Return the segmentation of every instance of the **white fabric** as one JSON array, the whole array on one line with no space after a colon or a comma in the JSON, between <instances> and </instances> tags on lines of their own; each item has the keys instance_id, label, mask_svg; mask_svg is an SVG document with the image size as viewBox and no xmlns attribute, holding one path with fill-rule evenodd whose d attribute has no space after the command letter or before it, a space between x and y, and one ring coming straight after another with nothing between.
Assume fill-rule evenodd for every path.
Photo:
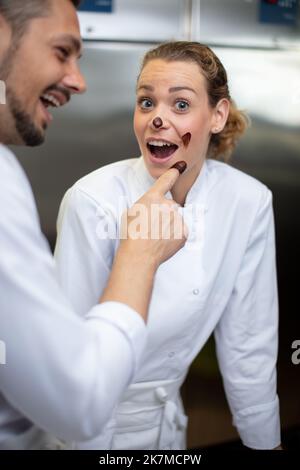
<instances>
[{"instance_id":1,"label":"white fabric","mask_svg":"<svg viewBox=\"0 0 300 470\"><path fill-rule=\"evenodd\" d=\"M183 381L182 378L175 380L166 380L136 383L130 386L122 398L122 403L118 406L114 417L109 423L103 433L94 440L75 444L72 448L84 450L97 448L98 449L109 449L113 450L122 449L149 450L160 449L165 450L182 449L186 449L186 438L185 434L187 423L187 418L184 413L181 400L178 391Z\"/></svg>"},{"instance_id":2,"label":"white fabric","mask_svg":"<svg viewBox=\"0 0 300 470\"><path fill-rule=\"evenodd\" d=\"M182 377L211 334L215 333L218 359L228 400L235 424L245 445L255 448L273 448L280 443L279 409L276 391L276 373L278 310L272 194L267 187L255 179L221 162L207 160L187 196L182 212L190 231L187 243L175 256L160 266L157 272L150 306L148 327L149 331L148 344L134 379L135 383L177 379ZM146 170L143 157L114 163L98 170L78 181L67 193L62 203L58 223L58 240L56 251L60 282L77 313L83 316L99 296L109 274L119 240L108 238L118 231L122 211L133 204L152 184L153 180ZM126 448L134 448L135 442L133 436ZM97 439L92 443L97 449ZM149 439L148 447L154 446Z\"/></svg>"},{"instance_id":3,"label":"white fabric","mask_svg":"<svg viewBox=\"0 0 300 470\"><path fill-rule=\"evenodd\" d=\"M40 429L45 429L61 438L68 440L85 440L99 434L111 416L115 405L135 374L146 340L146 327L140 316L126 305L110 302L97 305L98 297L86 312L86 322L76 316L58 284L56 266L47 244L41 232L35 205L29 184L20 166L12 153L1 144L0 153L0 339L6 345L6 365L0 364L0 449L13 449L40 448L46 445L45 437ZM33 420L39 428L33 426Z\"/></svg>"}]
</instances>

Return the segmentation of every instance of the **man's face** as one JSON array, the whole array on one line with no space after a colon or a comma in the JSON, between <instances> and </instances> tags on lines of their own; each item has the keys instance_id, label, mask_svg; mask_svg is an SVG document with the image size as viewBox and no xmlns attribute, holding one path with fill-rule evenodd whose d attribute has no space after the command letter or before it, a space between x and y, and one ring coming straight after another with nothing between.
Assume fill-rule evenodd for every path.
<instances>
[{"instance_id":1,"label":"man's face","mask_svg":"<svg viewBox=\"0 0 300 470\"><path fill-rule=\"evenodd\" d=\"M85 91L85 83L78 66L78 61L81 51L81 41L76 11L70 0L51 0L49 15L31 20L27 29L15 51L13 35L4 53L0 47L0 78L6 82L7 96L7 104L0 107L0 142L12 144L24 144L33 146L41 144L44 140L46 130L52 119L52 115L49 112L49 106L58 107L66 104L73 93L81 93Z\"/></svg>"}]
</instances>

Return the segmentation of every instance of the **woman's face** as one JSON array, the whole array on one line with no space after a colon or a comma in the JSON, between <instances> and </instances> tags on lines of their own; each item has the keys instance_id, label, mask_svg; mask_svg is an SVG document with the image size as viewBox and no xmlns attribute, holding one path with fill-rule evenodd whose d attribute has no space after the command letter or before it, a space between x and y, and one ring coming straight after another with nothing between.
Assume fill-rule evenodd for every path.
<instances>
[{"instance_id":1,"label":"woman's face","mask_svg":"<svg viewBox=\"0 0 300 470\"><path fill-rule=\"evenodd\" d=\"M212 130L217 122L216 110L210 107L204 78L198 65L193 62L185 62L177 61L169 62L159 59L153 59L143 69L137 84L137 99L134 117L134 131L148 170L152 177L157 178L177 161L184 160L187 164L186 175L189 171L192 177L199 172L206 155Z\"/></svg>"}]
</instances>

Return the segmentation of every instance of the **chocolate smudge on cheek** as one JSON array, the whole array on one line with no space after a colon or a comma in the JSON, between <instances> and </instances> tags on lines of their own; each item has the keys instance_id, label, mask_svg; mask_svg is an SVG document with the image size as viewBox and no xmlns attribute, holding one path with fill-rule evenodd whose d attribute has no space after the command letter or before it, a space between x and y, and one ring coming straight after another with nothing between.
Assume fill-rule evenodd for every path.
<instances>
[{"instance_id":1,"label":"chocolate smudge on cheek","mask_svg":"<svg viewBox=\"0 0 300 470\"><path fill-rule=\"evenodd\" d=\"M188 147L189 144L191 139L191 134L192 133L188 132L182 136L182 140L185 147Z\"/></svg>"}]
</instances>

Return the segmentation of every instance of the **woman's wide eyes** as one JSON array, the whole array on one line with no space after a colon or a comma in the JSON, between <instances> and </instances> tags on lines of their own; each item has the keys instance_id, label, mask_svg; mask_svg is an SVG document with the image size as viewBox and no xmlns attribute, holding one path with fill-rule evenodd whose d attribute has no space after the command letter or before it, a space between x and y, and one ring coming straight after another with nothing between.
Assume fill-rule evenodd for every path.
<instances>
[{"instance_id":1,"label":"woman's wide eyes","mask_svg":"<svg viewBox=\"0 0 300 470\"><path fill-rule=\"evenodd\" d=\"M179 111L185 111L189 108L189 104L186 101L180 100L175 103L175 108Z\"/></svg>"},{"instance_id":2,"label":"woman's wide eyes","mask_svg":"<svg viewBox=\"0 0 300 470\"><path fill-rule=\"evenodd\" d=\"M189 106L189 104L187 101L183 100L177 100L174 105L176 111L184 111L188 110ZM138 102L139 106L143 109L149 109L149 108L153 107L153 102L151 99L147 98L142 98L138 100Z\"/></svg>"},{"instance_id":3,"label":"woman's wide eyes","mask_svg":"<svg viewBox=\"0 0 300 470\"><path fill-rule=\"evenodd\" d=\"M145 98L140 100L139 99L139 103L141 107L141 108L146 109L150 108L152 105L153 104L151 100L149 99Z\"/></svg>"}]
</instances>

